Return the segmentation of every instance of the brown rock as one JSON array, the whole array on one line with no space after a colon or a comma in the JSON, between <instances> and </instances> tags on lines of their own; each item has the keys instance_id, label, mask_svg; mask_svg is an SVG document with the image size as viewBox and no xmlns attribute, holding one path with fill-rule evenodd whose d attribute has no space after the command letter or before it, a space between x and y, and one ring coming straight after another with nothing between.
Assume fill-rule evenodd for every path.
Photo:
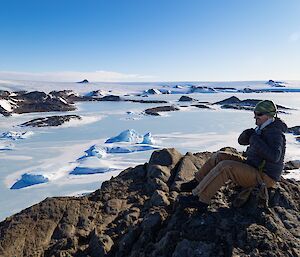
<instances>
[{"instance_id":1,"label":"brown rock","mask_svg":"<svg viewBox=\"0 0 300 257\"><path fill-rule=\"evenodd\" d=\"M172 148L166 149L168 148L163 148L165 149L155 151L153 152L149 161L149 165L156 165L167 166L171 169L173 169L177 164L182 157L182 156L176 149Z\"/></svg>"}]
</instances>

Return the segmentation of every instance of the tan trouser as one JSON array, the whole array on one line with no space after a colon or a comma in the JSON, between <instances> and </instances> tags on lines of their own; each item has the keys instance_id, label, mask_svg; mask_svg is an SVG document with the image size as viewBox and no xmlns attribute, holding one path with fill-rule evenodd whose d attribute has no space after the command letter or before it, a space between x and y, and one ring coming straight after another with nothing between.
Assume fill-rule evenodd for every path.
<instances>
[{"instance_id":1,"label":"tan trouser","mask_svg":"<svg viewBox=\"0 0 300 257\"><path fill-rule=\"evenodd\" d=\"M258 180L260 175L258 170L248 164L244 163L245 159L243 156L235 154L224 152L218 151L212 155L212 156L201 168L195 175L195 178L199 181L199 185L192 191L194 195L198 195L200 200L201 201L209 204L211 199L222 186L229 180L231 180L235 183L245 188L250 187L257 185ZM262 180L266 183L267 187L272 187L275 185L275 181L268 176L264 172Z\"/></svg>"}]
</instances>

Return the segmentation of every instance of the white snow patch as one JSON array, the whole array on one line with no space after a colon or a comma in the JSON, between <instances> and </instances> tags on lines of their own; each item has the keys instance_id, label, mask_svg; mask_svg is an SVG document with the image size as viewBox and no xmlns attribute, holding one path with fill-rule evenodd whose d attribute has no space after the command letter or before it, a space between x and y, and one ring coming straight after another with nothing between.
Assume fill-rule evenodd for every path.
<instances>
[{"instance_id":1,"label":"white snow patch","mask_svg":"<svg viewBox=\"0 0 300 257\"><path fill-rule=\"evenodd\" d=\"M5 110L9 112L13 111L12 110L12 106L10 102L10 101L2 99L0 101L0 106Z\"/></svg>"},{"instance_id":2,"label":"white snow patch","mask_svg":"<svg viewBox=\"0 0 300 257\"><path fill-rule=\"evenodd\" d=\"M12 150L14 146L13 144L5 142L1 142L0 140L0 151L3 151Z\"/></svg>"},{"instance_id":3,"label":"white snow patch","mask_svg":"<svg viewBox=\"0 0 300 257\"><path fill-rule=\"evenodd\" d=\"M289 169L288 174L284 174L283 177L287 179L294 179L298 181L300 181L300 169L293 169L295 170L290 170Z\"/></svg>"}]
</instances>

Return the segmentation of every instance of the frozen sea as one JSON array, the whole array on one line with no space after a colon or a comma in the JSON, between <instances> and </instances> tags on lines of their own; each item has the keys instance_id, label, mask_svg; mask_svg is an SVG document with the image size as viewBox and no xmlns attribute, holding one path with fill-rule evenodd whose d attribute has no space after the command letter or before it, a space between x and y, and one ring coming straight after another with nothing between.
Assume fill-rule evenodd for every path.
<instances>
[{"instance_id":1,"label":"frozen sea","mask_svg":"<svg viewBox=\"0 0 300 257\"><path fill-rule=\"evenodd\" d=\"M183 155L187 152L215 151L225 146L236 147L239 151L246 148L237 144L237 136L246 128L255 127L253 113L248 111L236 110L226 110L214 105L212 110L196 108L178 100L182 94L170 94L152 95L146 98L140 98L136 96L126 96L131 99L153 99L170 101L168 104L147 104L127 102L81 102L76 104L78 110L66 113L36 113L17 115L10 117L0 117L0 135L6 131L29 132L27 136L19 140L0 139L0 220L51 196L80 195L91 192L99 188L102 182L114 176L118 175L121 170L146 162L149 158L153 150L128 153L109 153L101 158L94 157L80 159L91 146L95 145L106 147L105 141L109 138L116 136L126 129L133 129L141 135L151 132L156 148L173 147L179 150ZM0 89L12 90L38 90L43 91L72 89L80 93L101 89L112 94L123 95L140 93L147 89L160 86L145 83L121 84L113 83L109 84L97 83L85 86L72 83L52 83L5 81L0 81ZM187 95L200 101L212 103L234 95L241 99L269 99L278 104L293 108L288 114L282 114L278 115L290 126L300 126L300 93L223 93L196 93ZM17 125L35 118L59 114L77 114L83 117L82 121L70 122L60 127L38 128L24 128ZM158 117L142 115L142 111L151 107L173 104L187 107L180 107L180 111L166 113ZM287 147L286 160L300 160L300 142L296 141L295 136L287 134ZM18 189L10 189L25 174L47 178L46 182ZM253 87L264 86L264 82L228 82L216 84L217 86L240 87L253 83ZM70 173L77 168L85 168L102 173L76 175ZM118 147L131 147L131 143L122 142L112 144ZM292 88L300 87L300 83L293 83ZM291 175L297 177L299 170ZM170 88L175 85L169 82Z\"/></svg>"}]
</instances>

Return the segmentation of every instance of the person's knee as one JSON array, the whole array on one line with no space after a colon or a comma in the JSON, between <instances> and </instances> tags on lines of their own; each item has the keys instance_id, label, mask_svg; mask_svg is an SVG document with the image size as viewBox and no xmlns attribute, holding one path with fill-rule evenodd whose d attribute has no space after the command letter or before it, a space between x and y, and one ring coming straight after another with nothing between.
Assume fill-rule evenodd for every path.
<instances>
[{"instance_id":1,"label":"person's knee","mask_svg":"<svg viewBox=\"0 0 300 257\"><path fill-rule=\"evenodd\" d=\"M232 167L233 161L229 160L223 160L219 162L216 167L218 170L224 170L228 169Z\"/></svg>"}]
</instances>

